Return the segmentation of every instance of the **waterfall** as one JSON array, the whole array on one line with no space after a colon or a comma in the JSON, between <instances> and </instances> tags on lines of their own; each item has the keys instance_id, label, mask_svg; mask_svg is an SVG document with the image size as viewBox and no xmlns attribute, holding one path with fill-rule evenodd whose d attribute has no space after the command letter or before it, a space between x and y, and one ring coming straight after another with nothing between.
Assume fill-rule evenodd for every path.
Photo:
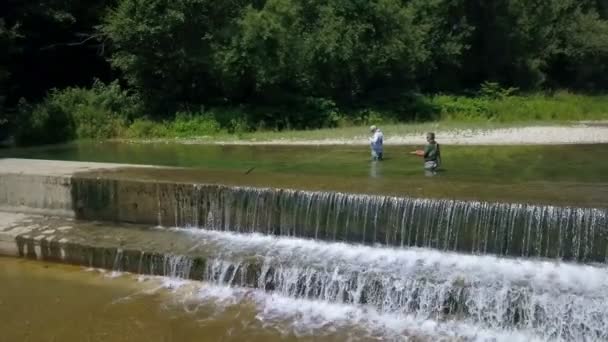
<instances>
[{"instance_id":1,"label":"waterfall","mask_svg":"<svg viewBox=\"0 0 608 342\"><path fill-rule=\"evenodd\" d=\"M605 262L608 255L608 209L521 203L497 203L448 199L435 199L262 188L135 181L81 178L73 180L73 195L78 217L83 219L141 223L180 227L196 227L215 230L309 238L374 245L429 247L445 251L458 251L467 253L552 258L585 262Z\"/></svg>"},{"instance_id":2,"label":"waterfall","mask_svg":"<svg viewBox=\"0 0 608 342\"><path fill-rule=\"evenodd\" d=\"M160 185L164 203L163 208L174 208L172 217L159 224L174 226L191 226L217 230L312 238L325 240L396 246L413 246L434 248L446 251L459 251L476 254L492 254L516 256L556 258L568 260L605 262L607 256L608 210L599 208L584 208L515 203L494 203L445 199L426 199L354 194L204 185Z\"/></svg>"},{"instance_id":3,"label":"waterfall","mask_svg":"<svg viewBox=\"0 0 608 342\"><path fill-rule=\"evenodd\" d=\"M189 235L196 243L187 255L131 253L134 258L146 259L145 273L203 281L207 283L236 288L253 288L288 298L369 307L382 314L410 315L422 320L449 321L455 320L486 329L529 331L548 340L582 340L599 341L608 339L608 273L605 267L547 261L458 254L421 248L399 248L377 247L254 234L246 234L212 231L201 229L173 229L172 233ZM116 258L129 258L129 252L115 252ZM134 262L126 260L122 264L126 265Z\"/></svg>"},{"instance_id":4,"label":"waterfall","mask_svg":"<svg viewBox=\"0 0 608 342\"><path fill-rule=\"evenodd\" d=\"M16 234L15 241L20 255L34 259L53 260L95 268L112 269L114 275L125 272L162 276L177 280L176 284L194 280L229 292L254 293L295 303L318 303L387 316L418 322L447 322L488 331L516 332L553 341L608 341L608 266L602 263L586 264L549 259L498 256L489 254L479 255L419 247L379 246L256 233L242 233L200 228L147 228L131 225L108 226L104 223L70 222L71 228L65 231L57 229L66 225L62 218L36 218L28 231L18 224L8 229L10 234ZM44 235L49 229L59 235Z\"/></svg>"}]
</instances>

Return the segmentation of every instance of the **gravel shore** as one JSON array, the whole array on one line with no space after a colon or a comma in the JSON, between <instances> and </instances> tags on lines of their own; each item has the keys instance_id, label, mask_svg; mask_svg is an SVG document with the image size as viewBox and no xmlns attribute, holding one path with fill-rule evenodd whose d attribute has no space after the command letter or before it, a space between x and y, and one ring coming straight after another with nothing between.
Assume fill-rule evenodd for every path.
<instances>
[{"instance_id":1,"label":"gravel shore","mask_svg":"<svg viewBox=\"0 0 608 342\"><path fill-rule=\"evenodd\" d=\"M608 143L608 124L602 123L582 124L574 126L540 126L517 128L482 130L460 130L436 131L437 139L441 144L460 145L515 145L538 144L585 144ZM296 139L284 139L260 141L229 141L217 142L218 144L235 145L368 145L367 136L361 136L352 138L338 139L306 140ZM424 134L415 134L392 136L389 131L385 131L385 145L415 145L423 143L425 139ZM198 143L194 140L183 143Z\"/></svg>"}]
</instances>

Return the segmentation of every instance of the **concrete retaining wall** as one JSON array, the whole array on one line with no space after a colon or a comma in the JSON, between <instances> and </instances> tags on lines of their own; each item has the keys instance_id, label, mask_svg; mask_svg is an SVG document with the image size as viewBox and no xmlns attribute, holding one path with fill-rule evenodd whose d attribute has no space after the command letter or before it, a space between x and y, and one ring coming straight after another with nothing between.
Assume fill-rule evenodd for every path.
<instances>
[{"instance_id":1,"label":"concrete retaining wall","mask_svg":"<svg viewBox=\"0 0 608 342\"><path fill-rule=\"evenodd\" d=\"M5 211L35 213L65 216L74 216L71 194L71 180L69 176L50 176L30 174L3 174L0 177L0 210Z\"/></svg>"},{"instance_id":2,"label":"concrete retaining wall","mask_svg":"<svg viewBox=\"0 0 608 342\"><path fill-rule=\"evenodd\" d=\"M83 173L94 172L128 167L130 165L95 163L18 159L0 159L0 211L42 214L70 217L75 216L76 204L73 197L72 181L75 175Z\"/></svg>"}]
</instances>

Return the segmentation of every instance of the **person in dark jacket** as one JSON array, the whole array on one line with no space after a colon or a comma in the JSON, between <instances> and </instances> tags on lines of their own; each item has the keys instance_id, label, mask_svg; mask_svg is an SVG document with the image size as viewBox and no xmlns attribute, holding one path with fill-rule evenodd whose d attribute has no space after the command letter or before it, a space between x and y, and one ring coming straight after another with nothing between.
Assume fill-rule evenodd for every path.
<instances>
[{"instance_id":1,"label":"person in dark jacket","mask_svg":"<svg viewBox=\"0 0 608 342\"><path fill-rule=\"evenodd\" d=\"M434 172L439 168L441 164L441 155L440 148L439 144L435 141L435 133L430 132L426 134L427 144L424 148L424 150L419 150L411 152L411 154L414 154L424 158L424 170Z\"/></svg>"}]
</instances>

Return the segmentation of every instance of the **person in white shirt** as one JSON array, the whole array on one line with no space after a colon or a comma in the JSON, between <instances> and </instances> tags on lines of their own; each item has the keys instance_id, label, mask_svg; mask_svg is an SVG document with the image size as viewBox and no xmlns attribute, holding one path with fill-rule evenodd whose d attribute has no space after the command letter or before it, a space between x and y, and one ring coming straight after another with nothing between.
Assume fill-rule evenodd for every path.
<instances>
[{"instance_id":1,"label":"person in white shirt","mask_svg":"<svg viewBox=\"0 0 608 342\"><path fill-rule=\"evenodd\" d=\"M381 161L383 158L383 140L384 136L380 129L373 125L370 127L370 131L373 135L369 138L371 149L372 160L377 161Z\"/></svg>"}]
</instances>

